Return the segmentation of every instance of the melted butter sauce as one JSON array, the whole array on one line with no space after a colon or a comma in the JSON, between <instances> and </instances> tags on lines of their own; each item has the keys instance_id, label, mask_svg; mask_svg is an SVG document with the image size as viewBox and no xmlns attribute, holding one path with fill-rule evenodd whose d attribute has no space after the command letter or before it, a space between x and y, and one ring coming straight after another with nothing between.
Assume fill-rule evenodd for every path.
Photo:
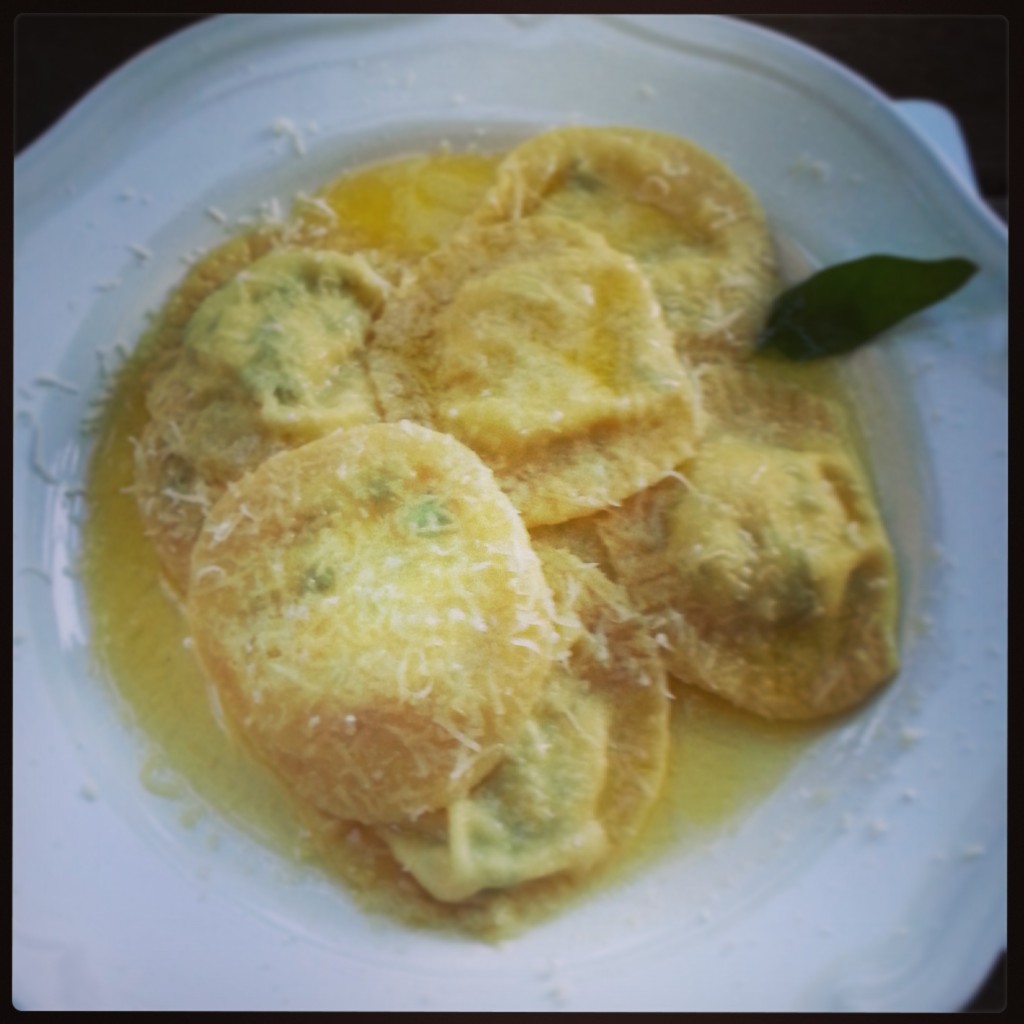
<instances>
[{"instance_id":1,"label":"melted butter sauce","mask_svg":"<svg viewBox=\"0 0 1024 1024\"><path fill-rule=\"evenodd\" d=\"M102 670L111 679L133 722L148 740L150 752L141 769L143 781L157 796L178 797L189 792L210 808L293 861L312 862L319 868L352 881L365 869L348 865L340 838L332 850L316 852L306 841L310 823L263 768L220 728L204 679L188 647L187 627L173 598L161 583L157 561L145 537L130 487L133 481L132 440L145 425L146 346L124 369L100 433L88 483L89 516L84 529L83 578L89 596L94 654ZM610 877L621 876L672 845L722 826L776 788L806 747L829 726L770 723L735 710L713 697L687 689L674 701L672 759L664 795L643 838ZM491 180L497 157L441 154L370 168L331 184L321 195L335 209L350 241L354 233L362 245L418 256L434 248L478 201ZM766 363L766 372L776 373L833 398L840 392L832 373L820 366ZM316 244L330 246L331 231Z\"/></svg>"},{"instance_id":2,"label":"melted butter sauce","mask_svg":"<svg viewBox=\"0 0 1024 1024\"><path fill-rule=\"evenodd\" d=\"M279 848L294 828L288 804L268 775L225 735L217 722L202 674L187 645L188 629L175 601L161 582L158 563L144 534L134 498L127 490L133 482L133 454L131 440L145 424L144 390L137 383L144 364L130 362L122 375L92 464L87 494L90 513L84 528L82 576L90 598L93 656L114 685L136 727L148 740L148 752L141 769L142 782L159 796L182 796L189 791Z\"/></svg>"},{"instance_id":3,"label":"melted butter sauce","mask_svg":"<svg viewBox=\"0 0 1024 1024\"><path fill-rule=\"evenodd\" d=\"M343 177L325 189L321 196L335 212L338 219L316 243L327 248L334 239L342 238L359 249L391 251L416 259L434 250L478 203L491 183L500 157L496 155L439 153L419 156L379 165L366 171Z\"/></svg>"}]
</instances>

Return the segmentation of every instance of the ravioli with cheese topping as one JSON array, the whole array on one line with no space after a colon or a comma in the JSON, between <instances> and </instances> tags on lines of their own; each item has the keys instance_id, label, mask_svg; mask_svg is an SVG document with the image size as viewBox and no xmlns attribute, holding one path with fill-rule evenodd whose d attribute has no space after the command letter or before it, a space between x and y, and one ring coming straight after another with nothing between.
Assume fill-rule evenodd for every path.
<instances>
[{"instance_id":1,"label":"ravioli with cheese topping","mask_svg":"<svg viewBox=\"0 0 1024 1024\"><path fill-rule=\"evenodd\" d=\"M774 251L766 220L756 197L720 160L693 142L662 133L637 129L575 126L553 130L533 137L512 150L500 166L496 182L474 217L480 223L515 221L535 215L556 215L577 221L602 234L614 248L635 258L648 278L681 354L700 359L730 359L747 354L778 288Z\"/></svg>"},{"instance_id":2,"label":"ravioli with cheese topping","mask_svg":"<svg viewBox=\"0 0 1024 1024\"><path fill-rule=\"evenodd\" d=\"M465 914L486 931L524 916L536 886L566 886L625 849L647 821L661 788L668 765L670 701L663 668L648 624L632 605L625 591L607 579L597 568L554 546L535 545L554 596L555 620L569 649L568 660L558 662L529 720L496 769L468 794L450 804L444 811L414 823L381 827L378 832L400 863L435 898L454 905L473 899Z\"/></svg>"},{"instance_id":3,"label":"ravioli with cheese topping","mask_svg":"<svg viewBox=\"0 0 1024 1024\"><path fill-rule=\"evenodd\" d=\"M600 518L596 526L617 576L645 612L656 616L667 640L666 667L680 680L714 692L743 708L768 718L809 719L835 714L853 707L893 676L899 664L895 636L897 599L894 557L867 480L838 428L841 412L826 401L777 382L755 379L747 370L717 370L709 380L710 430L697 456L666 481ZM784 408L790 415L781 421L771 415Z\"/></svg>"},{"instance_id":4,"label":"ravioli with cheese topping","mask_svg":"<svg viewBox=\"0 0 1024 1024\"><path fill-rule=\"evenodd\" d=\"M551 593L522 522L488 470L471 451L449 436L404 423L356 426L271 457L231 488L211 510L193 553L187 612L197 653L227 724L305 800L326 813L359 821L395 821L444 806L464 793L498 762L541 694L557 650Z\"/></svg>"},{"instance_id":5,"label":"ravioli with cheese topping","mask_svg":"<svg viewBox=\"0 0 1024 1024\"><path fill-rule=\"evenodd\" d=\"M504 889L561 872L586 870L608 855L609 838L598 817L598 803L608 775L608 725L606 709L565 672L556 668L529 723L498 767L471 793L449 804L436 825L386 827L381 833L398 860L432 896L445 902L459 902L485 889Z\"/></svg>"},{"instance_id":6,"label":"ravioli with cheese topping","mask_svg":"<svg viewBox=\"0 0 1024 1024\"><path fill-rule=\"evenodd\" d=\"M362 260L344 254L283 248L263 255L206 296L186 322L176 359L154 380L146 399L151 418L136 447L138 469L136 485L146 524L173 586L184 594L190 550L206 512L228 485L272 455L345 426L376 421L379 416L361 356L370 321L383 302L387 286Z\"/></svg>"},{"instance_id":7,"label":"ravioli with cheese topping","mask_svg":"<svg viewBox=\"0 0 1024 1024\"><path fill-rule=\"evenodd\" d=\"M529 525L563 521L620 500L656 481L695 449L700 426L691 377L673 350L671 338L649 284L634 261L610 248L600 236L562 218L540 217L463 232L421 263L417 273L390 299L376 327L367 360L387 420L410 418L457 436L487 462Z\"/></svg>"}]
</instances>

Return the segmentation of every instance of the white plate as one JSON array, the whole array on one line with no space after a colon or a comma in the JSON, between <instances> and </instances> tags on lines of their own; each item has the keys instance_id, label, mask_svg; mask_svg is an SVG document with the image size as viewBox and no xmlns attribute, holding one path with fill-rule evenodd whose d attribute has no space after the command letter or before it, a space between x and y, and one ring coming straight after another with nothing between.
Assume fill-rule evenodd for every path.
<instances>
[{"instance_id":1,"label":"white plate","mask_svg":"<svg viewBox=\"0 0 1024 1024\"><path fill-rule=\"evenodd\" d=\"M527 16L244 16L213 19L172 38L107 79L15 164L14 706L13 993L20 1009L113 1009L955 1009L969 997L1006 941L1006 552L1007 296L1005 231L882 96L844 70L791 42L726 18ZM725 158L758 192L778 232L822 263L885 250L924 257L965 254L983 269L965 290L848 362L866 414L875 466L905 579L905 667L896 686L808 752L776 792L704 850L664 858L627 883L498 948L418 933L359 915L343 892L314 876L293 873L231 830L217 852L139 782L139 741L89 670L87 610L74 575L76 493L87 455L77 429L113 345L130 346L183 268L180 255L223 236L208 208L236 217L368 159L438 143L498 145L571 117L589 123L629 123L688 135Z\"/></svg>"}]
</instances>

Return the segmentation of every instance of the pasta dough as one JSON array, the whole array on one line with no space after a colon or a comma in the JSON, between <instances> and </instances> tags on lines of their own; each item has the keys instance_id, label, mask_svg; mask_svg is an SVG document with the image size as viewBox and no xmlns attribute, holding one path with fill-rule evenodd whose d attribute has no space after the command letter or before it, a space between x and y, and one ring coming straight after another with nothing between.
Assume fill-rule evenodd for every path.
<instances>
[{"instance_id":1,"label":"pasta dough","mask_svg":"<svg viewBox=\"0 0 1024 1024\"><path fill-rule=\"evenodd\" d=\"M538 218L465 232L421 263L419 271L387 304L368 353L371 373L387 419L411 418L455 435L486 460L528 525L563 521L620 500L658 479L693 450L700 430L691 381L676 355L653 294L634 262L611 249L599 236L561 218Z\"/></svg>"},{"instance_id":2,"label":"pasta dough","mask_svg":"<svg viewBox=\"0 0 1024 1024\"><path fill-rule=\"evenodd\" d=\"M565 870L581 870L592 866L608 853L608 837L597 817L597 804L608 773L608 726L606 709L563 671L557 669L546 687L535 714L498 768L473 793L452 802L433 829L393 828L382 833L397 858L434 897L447 902L459 902L486 888L506 888Z\"/></svg>"},{"instance_id":3,"label":"pasta dough","mask_svg":"<svg viewBox=\"0 0 1024 1024\"><path fill-rule=\"evenodd\" d=\"M668 698L664 672L646 625L621 589L567 551L542 545L537 547L555 598L556 620L571 643L568 663L557 665L533 714L502 762L473 792L454 802L434 820L419 825L386 828L381 833L394 853L430 893L443 901L461 901L487 888L509 888L530 880L564 872L585 872L628 843L647 818L662 784L668 757Z\"/></svg>"},{"instance_id":4,"label":"pasta dough","mask_svg":"<svg viewBox=\"0 0 1024 1024\"><path fill-rule=\"evenodd\" d=\"M692 142L661 133L630 128L567 127L536 135L513 150L499 168L497 181L475 216L478 223L513 221L538 214L556 215L577 221L602 234L614 248L635 258L650 281L680 353L698 359L721 359L746 354L778 288L773 247L764 215L754 195L722 162Z\"/></svg>"},{"instance_id":5,"label":"pasta dough","mask_svg":"<svg viewBox=\"0 0 1024 1024\"><path fill-rule=\"evenodd\" d=\"M147 398L151 419L137 445L137 494L148 531L174 588L183 595L187 582L189 553L205 515L229 484L275 453L348 425L371 422L380 418L360 356L372 315L382 304L387 287L361 260L343 254L284 248L265 254L207 295L188 319L175 360L154 381Z\"/></svg>"},{"instance_id":6,"label":"pasta dough","mask_svg":"<svg viewBox=\"0 0 1024 1024\"><path fill-rule=\"evenodd\" d=\"M709 382L711 432L697 456L677 475L600 518L597 528L617 575L644 611L657 616L666 640L666 665L677 678L711 691L752 712L769 718L806 719L838 713L855 705L894 674L897 668L895 571L890 547L866 480L837 431L838 410L821 400L777 382L758 380L740 370L724 370ZM788 420L772 418L781 408L790 412ZM722 413L737 406L741 411L723 419Z\"/></svg>"},{"instance_id":7,"label":"pasta dough","mask_svg":"<svg viewBox=\"0 0 1024 1024\"><path fill-rule=\"evenodd\" d=\"M407 423L357 426L270 458L228 491L209 515L193 554L187 610L198 656L213 685L227 722L308 802L329 814L361 821L395 821L449 804L492 769L533 709L557 654L550 591L522 523L482 462L453 438Z\"/></svg>"}]
</instances>

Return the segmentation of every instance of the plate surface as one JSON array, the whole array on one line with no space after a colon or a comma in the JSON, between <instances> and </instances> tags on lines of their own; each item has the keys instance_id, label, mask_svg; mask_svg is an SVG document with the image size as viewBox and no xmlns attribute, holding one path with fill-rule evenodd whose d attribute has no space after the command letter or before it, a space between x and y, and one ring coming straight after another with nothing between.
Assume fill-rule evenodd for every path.
<instances>
[{"instance_id":1,"label":"plate surface","mask_svg":"<svg viewBox=\"0 0 1024 1024\"><path fill-rule=\"evenodd\" d=\"M1005 232L937 152L918 137L879 93L836 65L782 38L725 18L525 16L232 16L201 23L139 57L106 81L15 162L13 994L20 1009L347 1009L950 1010L969 997L1006 941L1007 246ZM439 145L497 147L567 119L655 128L690 137L725 159L758 192L779 237L819 264L884 250L922 257L967 255L983 269L965 290L848 361L844 374L857 395L904 582L904 669L898 682L856 717L815 744L771 796L700 849L663 857L639 875L499 948L414 932L362 916L335 886L287 867L228 828L218 848L140 783L141 743L89 668L87 608L73 570L87 445L79 429L121 348L129 349L184 267L181 257L224 237L219 217L262 216L289 197L367 160Z\"/></svg>"}]
</instances>

